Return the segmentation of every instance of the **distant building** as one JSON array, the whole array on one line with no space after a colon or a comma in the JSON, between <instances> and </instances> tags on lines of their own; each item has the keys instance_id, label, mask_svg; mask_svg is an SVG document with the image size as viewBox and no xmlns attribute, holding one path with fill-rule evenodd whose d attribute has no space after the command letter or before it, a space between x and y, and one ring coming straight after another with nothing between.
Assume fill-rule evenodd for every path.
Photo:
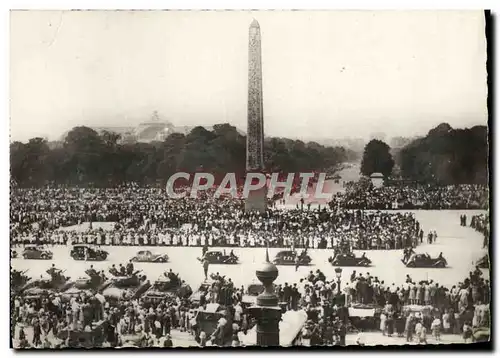
<instances>
[{"instance_id":1,"label":"distant building","mask_svg":"<svg viewBox=\"0 0 500 358\"><path fill-rule=\"evenodd\" d=\"M135 128L134 133L137 142L143 142L162 141L170 134L174 132L174 127L172 123L167 121L161 121L158 114L155 110L150 121L141 123Z\"/></svg>"}]
</instances>

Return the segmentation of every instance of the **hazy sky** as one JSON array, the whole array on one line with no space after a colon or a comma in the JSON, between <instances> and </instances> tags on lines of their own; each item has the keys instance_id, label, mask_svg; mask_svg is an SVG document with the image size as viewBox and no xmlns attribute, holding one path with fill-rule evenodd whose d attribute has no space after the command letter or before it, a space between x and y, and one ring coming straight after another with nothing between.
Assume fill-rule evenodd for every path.
<instances>
[{"instance_id":1,"label":"hazy sky","mask_svg":"<svg viewBox=\"0 0 500 358\"><path fill-rule=\"evenodd\" d=\"M206 125L227 122L246 130L248 28L254 16L261 25L265 135L310 138L368 137L372 132L386 132L389 136L422 134L443 121L458 128L487 122L486 47L483 13L478 11L400 11L384 12L352 11L296 12L262 11L253 12L149 11L22 11L11 13L11 140L26 140L36 135L57 139L62 133L76 125L103 126L133 126L150 118L153 111L176 125Z\"/></svg>"}]
</instances>

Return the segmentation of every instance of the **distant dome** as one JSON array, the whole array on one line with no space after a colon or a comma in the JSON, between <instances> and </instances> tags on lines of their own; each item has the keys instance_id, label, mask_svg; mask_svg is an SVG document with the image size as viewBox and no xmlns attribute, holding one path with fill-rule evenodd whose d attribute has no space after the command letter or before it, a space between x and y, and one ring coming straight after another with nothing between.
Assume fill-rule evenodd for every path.
<instances>
[{"instance_id":1,"label":"distant dome","mask_svg":"<svg viewBox=\"0 0 500 358\"><path fill-rule=\"evenodd\" d=\"M168 121L161 120L159 116L157 111L154 111L149 121L144 122L139 124L135 130L134 134L139 142L150 142L156 140L162 141L166 136L174 128L173 124Z\"/></svg>"}]
</instances>

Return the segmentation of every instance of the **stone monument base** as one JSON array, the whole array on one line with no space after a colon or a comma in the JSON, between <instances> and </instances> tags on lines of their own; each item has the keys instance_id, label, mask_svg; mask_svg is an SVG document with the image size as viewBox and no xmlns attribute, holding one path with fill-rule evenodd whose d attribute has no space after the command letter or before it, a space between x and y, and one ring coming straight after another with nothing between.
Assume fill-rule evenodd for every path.
<instances>
[{"instance_id":1,"label":"stone monument base","mask_svg":"<svg viewBox=\"0 0 500 358\"><path fill-rule=\"evenodd\" d=\"M262 188L255 190L249 192L248 198L245 199L245 211L247 212L256 211L262 213L266 212L267 208L267 188L266 186Z\"/></svg>"}]
</instances>

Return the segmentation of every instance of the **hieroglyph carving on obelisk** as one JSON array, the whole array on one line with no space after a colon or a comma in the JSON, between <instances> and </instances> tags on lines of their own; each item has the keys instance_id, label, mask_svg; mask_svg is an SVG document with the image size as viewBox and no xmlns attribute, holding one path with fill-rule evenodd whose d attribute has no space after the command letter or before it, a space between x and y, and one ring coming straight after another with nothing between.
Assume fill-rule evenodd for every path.
<instances>
[{"instance_id":1,"label":"hieroglyph carving on obelisk","mask_svg":"<svg viewBox=\"0 0 500 358\"><path fill-rule=\"evenodd\" d=\"M259 23L254 19L250 26L249 33L249 61L248 94L247 141L246 164L247 172L252 171L262 171L264 168L264 160L263 151L264 141L263 118L262 72L261 55L261 36Z\"/></svg>"}]
</instances>

